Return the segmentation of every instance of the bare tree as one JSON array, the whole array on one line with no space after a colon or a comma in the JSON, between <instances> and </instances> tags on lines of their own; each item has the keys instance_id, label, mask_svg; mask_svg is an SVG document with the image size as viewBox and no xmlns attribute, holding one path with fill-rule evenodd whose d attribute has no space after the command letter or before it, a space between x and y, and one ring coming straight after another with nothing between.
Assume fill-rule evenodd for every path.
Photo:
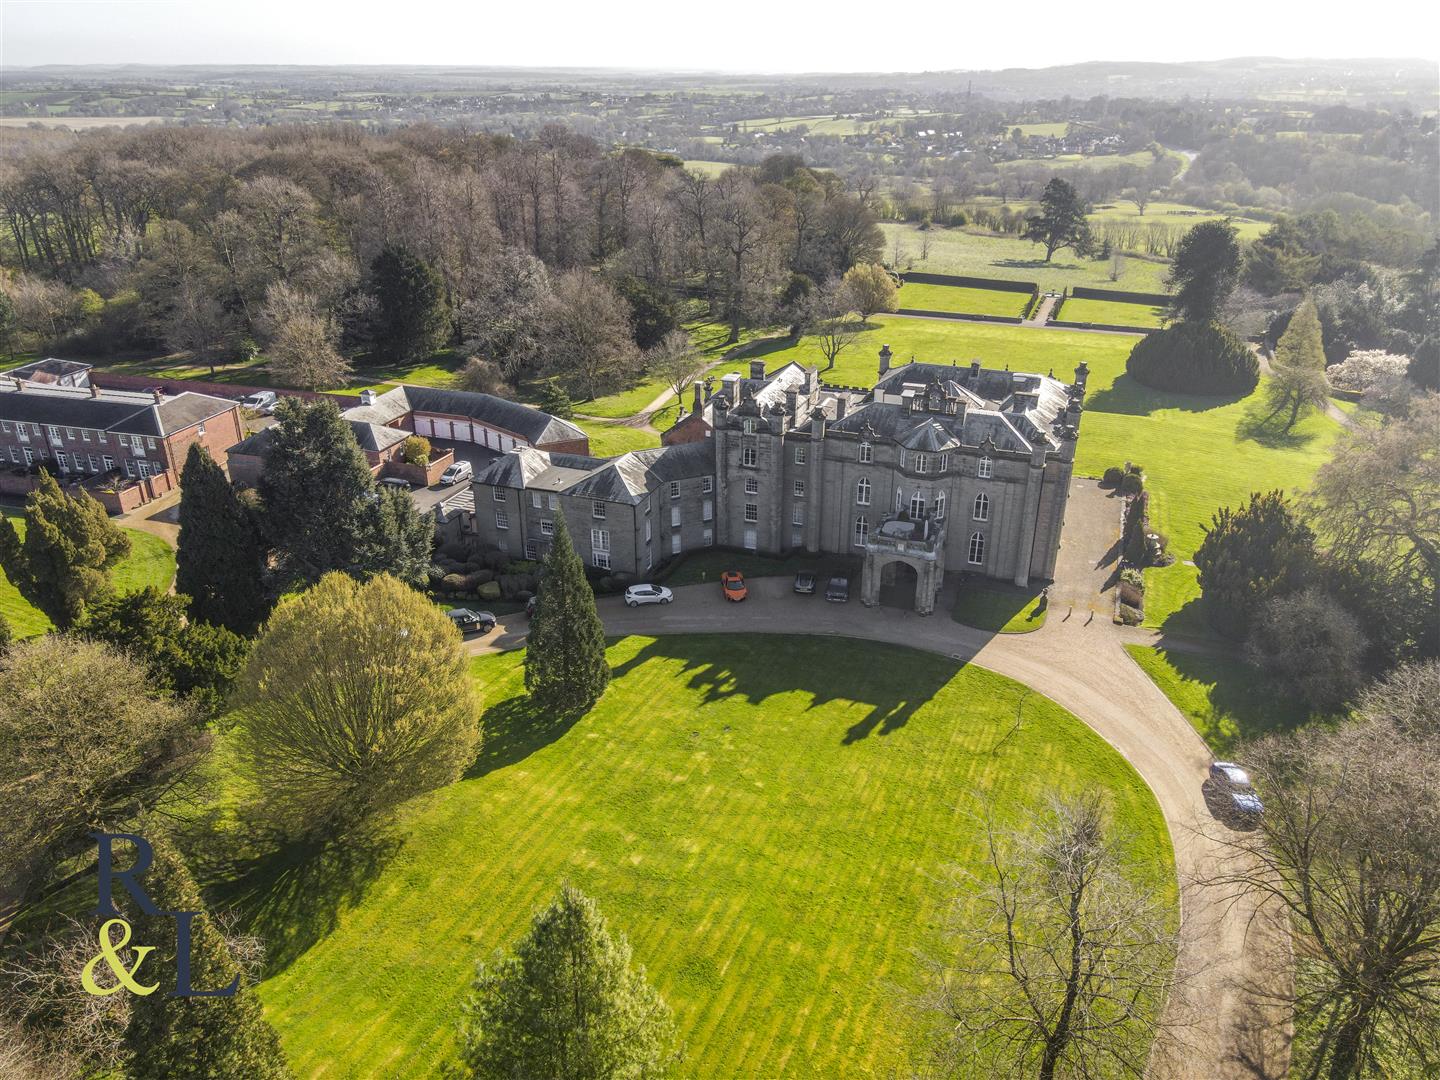
<instances>
[{"instance_id":1,"label":"bare tree","mask_svg":"<svg viewBox=\"0 0 1440 1080\"><path fill-rule=\"evenodd\" d=\"M319 308L312 298L284 282L275 282L267 289L262 321L269 339L267 350L268 365L273 375L283 384L313 390L344 386L352 367L335 347L338 332L333 319Z\"/></svg>"},{"instance_id":2,"label":"bare tree","mask_svg":"<svg viewBox=\"0 0 1440 1080\"><path fill-rule=\"evenodd\" d=\"M1174 985L1178 938L1168 897L1129 866L1113 839L1099 798L1088 794L1072 800L1054 799L1028 832L1001 832L987 823L988 874L957 872L952 882L951 923L955 953L931 962L932 988L923 1003L949 1027L949 1037L936 1049L937 1065L945 1075L1071 1077L1142 1076L1166 999Z\"/></svg>"},{"instance_id":3,"label":"bare tree","mask_svg":"<svg viewBox=\"0 0 1440 1080\"><path fill-rule=\"evenodd\" d=\"M1135 205L1140 216L1144 216L1145 210L1152 200L1155 193L1144 185L1126 188L1121 197Z\"/></svg>"},{"instance_id":4,"label":"bare tree","mask_svg":"<svg viewBox=\"0 0 1440 1080\"><path fill-rule=\"evenodd\" d=\"M1292 925L1294 985L1282 1000L1292 1008L1295 1032L1293 1075L1309 1080L1426 1075L1440 1059L1440 762L1440 673L1433 662L1421 668L1406 668L1362 697L1357 720L1337 728L1314 726L1286 735L1271 735L1244 748L1244 759L1265 801L1265 813L1251 832L1224 830L1216 839L1229 853L1211 884L1282 906Z\"/></svg>"},{"instance_id":5,"label":"bare tree","mask_svg":"<svg viewBox=\"0 0 1440 1080\"><path fill-rule=\"evenodd\" d=\"M813 295L810 301L811 310L808 320L826 363L825 371L833 368L839 355L854 342L864 329L863 321L852 319L849 290L840 282L832 280L821 286Z\"/></svg>"},{"instance_id":6,"label":"bare tree","mask_svg":"<svg viewBox=\"0 0 1440 1080\"><path fill-rule=\"evenodd\" d=\"M491 361L479 356L470 356L454 380L458 388L471 392L502 396L508 395L511 389L499 366Z\"/></svg>"},{"instance_id":7,"label":"bare tree","mask_svg":"<svg viewBox=\"0 0 1440 1080\"><path fill-rule=\"evenodd\" d=\"M1272 367L1272 375L1267 387L1267 394L1272 410L1266 418L1268 420L1288 409L1284 431L1290 431L1302 415L1319 408L1323 408L1329 399L1329 385L1323 371L1298 365L1278 364Z\"/></svg>"},{"instance_id":8,"label":"bare tree","mask_svg":"<svg viewBox=\"0 0 1440 1080\"><path fill-rule=\"evenodd\" d=\"M686 389L699 375L705 366L688 334L682 330L672 330L652 349L646 354L645 360L647 373L662 379L677 398L682 398Z\"/></svg>"}]
</instances>

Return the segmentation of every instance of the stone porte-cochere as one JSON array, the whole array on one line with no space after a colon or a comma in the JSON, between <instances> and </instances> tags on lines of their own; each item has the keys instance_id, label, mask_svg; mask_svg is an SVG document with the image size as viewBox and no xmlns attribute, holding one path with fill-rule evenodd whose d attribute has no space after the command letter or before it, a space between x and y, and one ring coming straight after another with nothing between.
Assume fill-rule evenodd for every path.
<instances>
[{"instance_id":1,"label":"stone porte-cochere","mask_svg":"<svg viewBox=\"0 0 1440 1080\"><path fill-rule=\"evenodd\" d=\"M862 573L861 598L864 605L873 607L884 601L907 607L908 591L913 581L913 609L921 615L932 614L943 583L945 524L929 515L917 521L896 517L887 519L867 538Z\"/></svg>"}]
</instances>

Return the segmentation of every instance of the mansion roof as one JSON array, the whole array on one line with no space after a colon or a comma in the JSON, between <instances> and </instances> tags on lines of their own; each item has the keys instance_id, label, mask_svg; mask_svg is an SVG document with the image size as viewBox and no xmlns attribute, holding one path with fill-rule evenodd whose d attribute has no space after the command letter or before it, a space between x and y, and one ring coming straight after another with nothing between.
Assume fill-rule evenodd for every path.
<instances>
[{"instance_id":1,"label":"mansion roof","mask_svg":"<svg viewBox=\"0 0 1440 1080\"><path fill-rule=\"evenodd\" d=\"M658 485L680 479L713 475L716 466L713 443L705 441L631 452L612 458L597 458L578 455L551 453L526 447L512 450L489 464L474 479L475 484L563 494L600 501L635 504L643 502Z\"/></svg>"},{"instance_id":2,"label":"mansion roof","mask_svg":"<svg viewBox=\"0 0 1440 1080\"><path fill-rule=\"evenodd\" d=\"M119 434L165 437L235 408L235 403L218 397L188 391L174 396L79 387L27 384L23 388L13 379L0 379L0 420L107 431Z\"/></svg>"}]
</instances>

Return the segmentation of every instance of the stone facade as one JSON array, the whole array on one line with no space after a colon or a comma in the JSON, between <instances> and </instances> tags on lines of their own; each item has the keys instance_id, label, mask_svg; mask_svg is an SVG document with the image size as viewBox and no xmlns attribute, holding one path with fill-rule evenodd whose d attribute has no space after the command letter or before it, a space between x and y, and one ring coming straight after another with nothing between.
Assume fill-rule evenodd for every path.
<instances>
[{"instance_id":1,"label":"stone facade","mask_svg":"<svg viewBox=\"0 0 1440 1080\"><path fill-rule=\"evenodd\" d=\"M587 499L619 498L632 512L611 524L605 561L611 571L641 576L665 559L696 546L716 546L773 555L796 553L856 555L864 560L861 601L873 605L888 593L928 614L948 573L974 574L1023 585L1053 576L1076 447L1086 375L1083 362L1069 384L1047 375L919 363L891 368L888 347L880 354L878 382L872 390L822 385L815 370L792 363L767 374L762 361L753 361L748 377L727 374L714 391L696 399L683 429L668 435L663 449L604 460L514 451L476 478L476 530L484 540L517 553L540 552L544 519L564 511L579 550L598 566L584 542L597 520ZM486 525L487 511L503 501L526 546L516 549L513 532ZM672 506L681 525L669 527Z\"/></svg>"}]
</instances>

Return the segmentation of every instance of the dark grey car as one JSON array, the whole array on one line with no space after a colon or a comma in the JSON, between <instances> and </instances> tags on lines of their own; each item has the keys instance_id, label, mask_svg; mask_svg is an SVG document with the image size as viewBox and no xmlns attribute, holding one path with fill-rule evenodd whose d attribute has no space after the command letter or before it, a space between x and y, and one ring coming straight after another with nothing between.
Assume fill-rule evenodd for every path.
<instances>
[{"instance_id":1,"label":"dark grey car","mask_svg":"<svg viewBox=\"0 0 1440 1080\"><path fill-rule=\"evenodd\" d=\"M816 591L817 578L815 573L802 571L796 574L794 582L793 591L798 594L811 595Z\"/></svg>"},{"instance_id":2,"label":"dark grey car","mask_svg":"<svg viewBox=\"0 0 1440 1080\"><path fill-rule=\"evenodd\" d=\"M847 602L849 598L849 583L846 577L832 577L827 586L825 597L827 601L840 602Z\"/></svg>"}]
</instances>

